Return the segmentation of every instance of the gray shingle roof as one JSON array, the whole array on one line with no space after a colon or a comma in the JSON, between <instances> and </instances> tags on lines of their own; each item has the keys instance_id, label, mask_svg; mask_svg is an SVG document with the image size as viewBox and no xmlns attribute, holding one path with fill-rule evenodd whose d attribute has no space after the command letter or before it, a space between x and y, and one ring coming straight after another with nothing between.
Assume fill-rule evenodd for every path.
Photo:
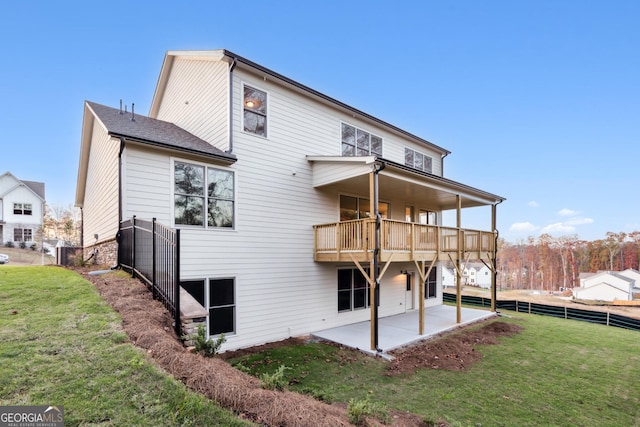
<instances>
[{"instance_id":1,"label":"gray shingle roof","mask_svg":"<svg viewBox=\"0 0 640 427\"><path fill-rule=\"evenodd\" d=\"M43 182L27 181L22 180L22 182L38 195L44 200L45 198L45 185Z\"/></svg>"},{"instance_id":2,"label":"gray shingle roof","mask_svg":"<svg viewBox=\"0 0 640 427\"><path fill-rule=\"evenodd\" d=\"M235 161L236 157L223 151L172 123L147 117L136 113L132 122L132 112L122 112L118 109L87 101L86 103L104 125L111 136L127 138L152 145L214 157L230 161Z\"/></svg>"}]
</instances>

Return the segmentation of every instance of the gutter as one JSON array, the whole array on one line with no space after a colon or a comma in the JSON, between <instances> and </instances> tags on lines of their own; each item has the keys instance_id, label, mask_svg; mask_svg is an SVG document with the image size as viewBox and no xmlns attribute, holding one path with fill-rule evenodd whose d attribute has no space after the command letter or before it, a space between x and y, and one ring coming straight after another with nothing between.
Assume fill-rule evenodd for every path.
<instances>
[{"instance_id":1,"label":"gutter","mask_svg":"<svg viewBox=\"0 0 640 427\"><path fill-rule=\"evenodd\" d=\"M230 154L226 155L221 155L185 148L140 138L133 138L113 132L109 132L109 135L115 138L119 138L121 140L126 139L131 142L135 142L156 147L165 149L176 152L181 152L203 156L223 161L229 164L235 163L237 160L234 155Z\"/></svg>"}]
</instances>

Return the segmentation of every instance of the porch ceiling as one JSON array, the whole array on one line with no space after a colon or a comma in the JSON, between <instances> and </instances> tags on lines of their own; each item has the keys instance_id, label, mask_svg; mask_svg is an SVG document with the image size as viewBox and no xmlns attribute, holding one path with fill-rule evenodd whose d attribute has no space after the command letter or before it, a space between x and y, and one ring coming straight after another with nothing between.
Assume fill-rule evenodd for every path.
<instances>
[{"instance_id":1,"label":"porch ceiling","mask_svg":"<svg viewBox=\"0 0 640 427\"><path fill-rule=\"evenodd\" d=\"M308 160L312 163L314 188L329 188L338 191L346 191L358 194L369 194L369 174L372 170L374 163L378 162L385 165L384 169L379 172L379 196L381 200L402 198L406 203L426 205L424 201L435 210L449 210L457 208L457 195L461 195L461 207L466 208L491 205L502 202L504 198L486 192L445 178L421 172L393 162L372 157L330 157L308 156Z\"/></svg>"}]
</instances>

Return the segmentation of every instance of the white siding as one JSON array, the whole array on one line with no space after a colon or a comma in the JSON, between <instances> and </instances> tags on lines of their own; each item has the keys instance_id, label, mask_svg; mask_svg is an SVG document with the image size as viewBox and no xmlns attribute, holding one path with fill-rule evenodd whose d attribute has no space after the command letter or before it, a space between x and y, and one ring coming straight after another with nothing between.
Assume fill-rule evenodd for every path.
<instances>
[{"instance_id":1,"label":"white siding","mask_svg":"<svg viewBox=\"0 0 640 427\"><path fill-rule=\"evenodd\" d=\"M173 176L170 167L170 158L166 155L135 147L127 147L123 153L123 219L128 219L135 215L139 218L149 220L155 217L159 222L168 226L172 226L172 199L171 192Z\"/></svg>"},{"instance_id":2,"label":"white siding","mask_svg":"<svg viewBox=\"0 0 640 427\"><path fill-rule=\"evenodd\" d=\"M93 235L98 234L98 242L114 238L118 228L118 154L120 142L109 137L104 129L96 119L93 128L91 146L89 157L83 213L83 222L84 242L85 246L96 243Z\"/></svg>"},{"instance_id":3,"label":"white siding","mask_svg":"<svg viewBox=\"0 0 640 427\"><path fill-rule=\"evenodd\" d=\"M228 71L228 65L223 62L215 62L207 60L189 59L177 57L174 62L163 99L156 118L174 123L215 146L223 151L228 149L228 121L229 109L228 94L229 90Z\"/></svg>"},{"instance_id":4,"label":"white siding","mask_svg":"<svg viewBox=\"0 0 640 427\"><path fill-rule=\"evenodd\" d=\"M630 296L629 292L625 292L622 290L604 283L600 283L600 284L586 288L577 288L575 291L575 297L579 299L604 301L625 300L629 300Z\"/></svg>"},{"instance_id":5,"label":"white siding","mask_svg":"<svg viewBox=\"0 0 640 427\"><path fill-rule=\"evenodd\" d=\"M341 152L340 125L342 120L383 137L385 157L402 163L407 142L395 135L343 112L276 85L272 82L236 69L234 73L233 132L234 137L233 150L239 161L229 167L236 173L236 213L234 230L181 228L181 276L182 280L197 279L236 278L236 332L228 337L224 349L230 350L369 319L370 311L366 309L337 313L337 264L316 263L313 259L313 225L336 221L339 213L339 191L313 188L311 165L306 159L307 155L339 156ZM171 121L200 137L215 144L226 134L221 127L229 104L222 97L224 82L214 76L229 75L225 65L177 58L157 118ZM127 214L173 221L171 158L165 155L154 155L138 150L127 150L125 210ZM268 112L267 139L242 132L242 83L268 92ZM406 295L404 278L394 264L382 280L380 316L404 313ZM398 199L392 208L399 218L404 218L404 204ZM427 306L441 304L442 292L438 285L438 298L427 301Z\"/></svg>"}]
</instances>

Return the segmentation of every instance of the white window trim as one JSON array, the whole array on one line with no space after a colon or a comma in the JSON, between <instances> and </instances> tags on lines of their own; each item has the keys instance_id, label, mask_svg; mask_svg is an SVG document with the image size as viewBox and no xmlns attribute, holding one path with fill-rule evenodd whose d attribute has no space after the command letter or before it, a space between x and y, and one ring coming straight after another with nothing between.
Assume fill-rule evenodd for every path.
<instances>
[{"instance_id":1,"label":"white window trim","mask_svg":"<svg viewBox=\"0 0 640 427\"><path fill-rule=\"evenodd\" d=\"M271 95L269 91L264 89L261 87L250 82L245 81L241 81L240 100L240 119L240 131L244 134L263 139L268 140L269 138L271 126L270 125L271 108L270 103ZM266 95L266 118L265 123L266 131L264 136L256 134L251 132L245 131L244 120L244 91L246 85L254 89L264 92Z\"/></svg>"},{"instance_id":2,"label":"white window trim","mask_svg":"<svg viewBox=\"0 0 640 427\"><path fill-rule=\"evenodd\" d=\"M173 228L196 230L209 230L219 232L233 232L238 229L237 218L238 198L238 171L234 169L210 163L207 163L196 161L175 157L170 157L170 176L171 186L170 201L171 223ZM206 168L209 167L232 172L234 175L234 199L233 222L233 227L208 227L206 216L207 213L205 209L205 218L203 226L178 224L175 223L175 162L188 163L204 167L206 172ZM206 188L204 198L207 199Z\"/></svg>"},{"instance_id":3,"label":"white window trim","mask_svg":"<svg viewBox=\"0 0 640 427\"><path fill-rule=\"evenodd\" d=\"M407 149L411 150L415 153L420 154L423 156L431 159L431 170L427 171L423 169L419 169L415 168L415 166L410 166L414 169L419 170L428 173L433 174L434 166L434 157L424 152L415 149L409 146L404 146L403 151L403 159L402 164L406 166L406 157L405 153ZM414 160L414 165L415 165L415 161Z\"/></svg>"},{"instance_id":4,"label":"white window trim","mask_svg":"<svg viewBox=\"0 0 640 427\"><path fill-rule=\"evenodd\" d=\"M381 139L382 147L382 152L380 153L380 157L384 157L385 139L380 135L372 132L366 129L348 122L342 120L340 121L339 136L339 152L342 157L342 125L344 124L353 127L357 130L360 130L369 133L371 137L372 135ZM370 152L370 153L371 156L376 156ZM356 142L356 149L357 147L357 140Z\"/></svg>"}]
</instances>

